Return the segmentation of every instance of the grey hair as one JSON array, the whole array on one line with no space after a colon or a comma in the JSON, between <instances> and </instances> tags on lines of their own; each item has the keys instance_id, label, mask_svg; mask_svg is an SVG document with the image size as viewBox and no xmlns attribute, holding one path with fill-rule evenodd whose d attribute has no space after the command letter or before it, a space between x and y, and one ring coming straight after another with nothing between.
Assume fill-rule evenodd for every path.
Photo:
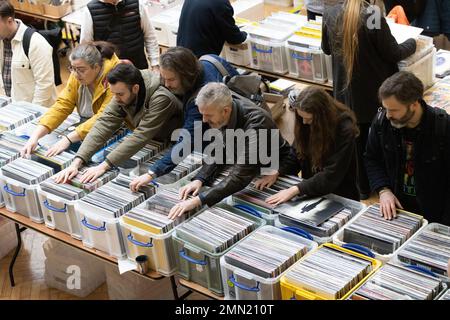
<instances>
[{"instance_id":1,"label":"grey hair","mask_svg":"<svg viewBox=\"0 0 450 320\"><path fill-rule=\"evenodd\" d=\"M72 62L76 60L81 59L83 60L92 67L96 64L97 64L102 67L103 61L102 55L101 53L95 45L89 44L81 44L79 45L73 49L69 57L70 62Z\"/></svg>"},{"instance_id":2,"label":"grey hair","mask_svg":"<svg viewBox=\"0 0 450 320\"><path fill-rule=\"evenodd\" d=\"M222 108L226 106L230 106L232 103L232 93L224 83L210 82L201 88L201 90L199 91L195 101L196 101L197 106L214 106Z\"/></svg>"}]
</instances>

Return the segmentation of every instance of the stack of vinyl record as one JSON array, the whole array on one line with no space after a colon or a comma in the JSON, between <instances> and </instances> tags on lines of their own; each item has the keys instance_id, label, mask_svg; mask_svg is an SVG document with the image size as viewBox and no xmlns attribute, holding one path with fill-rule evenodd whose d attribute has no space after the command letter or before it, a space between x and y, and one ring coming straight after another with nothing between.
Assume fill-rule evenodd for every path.
<instances>
[{"instance_id":1,"label":"stack of vinyl record","mask_svg":"<svg viewBox=\"0 0 450 320\"><path fill-rule=\"evenodd\" d=\"M16 149L0 144L0 167L1 167L16 159L20 156L20 154Z\"/></svg>"},{"instance_id":2,"label":"stack of vinyl record","mask_svg":"<svg viewBox=\"0 0 450 320\"><path fill-rule=\"evenodd\" d=\"M213 187L217 185L224 179L230 175L232 167L230 166L226 166L217 174L215 178L211 184L212 188Z\"/></svg>"},{"instance_id":3,"label":"stack of vinyl record","mask_svg":"<svg viewBox=\"0 0 450 320\"><path fill-rule=\"evenodd\" d=\"M222 252L243 238L251 232L256 229L256 223L246 217L240 216L225 209L217 206L206 210L180 225L176 232L177 237L197 246L211 253L218 253Z\"/></svg>"},{"instance_id":4,"label":"stack of vinyl record","mask_svg":"<svg viewBox=\"0 0 450 320\"><path fill-rule=\"evenodd\" d=\"M400 261L405 263L423 266L429 269L433 272L443 275L447 275L447 264L450 259L450 234L448 230L448 227L437 224L430 224L406 244L398 253L397 257Z\"/></svg>"},{"instance_id":5,"label":"stack of vinyl record","mask_svg":"<svg viewBox=\"0 0 450 320\"><path fill-rule=\"evenodd\" d=\"M5 131L12 130L37 118L41 116L44 108L39 106L34 105L30 103L22 102L14 102L0 109L0 131Z\"/></svg>"},{"instance_id":6,"label":"stack of vinyl record","mask_svg":"<svg viewBox=\"0 0 450 320\"><path fill-rule=\"evenodd\" d=\"M0 107L3 107L7 105L12 101L10 97L5 96L1 95L0 98Z\"/></svg>"},{"instance_id":7,"label":"stack of vinyl record","mask_svg":"<svg viewBox=\"0 0 450 320\"><path fill-rule=\"evenodd\" d=\"M292 267L284 276L281 283L286 282L298 289L313 293L325 299L341 299L356 286L367 276L372 272L373 268L371 261L340 251L328 246L321 246L317 250L310 253Z\"/></svg>"},{"instance_id":8,"label":"stack of vinyl record","mask_svg":"<svg viewBox=\"0 0 450 320\"><path fill-rule=\"evenodd\" d=\"M344 229L343 241L347 243L356 243L368 247L381 254L391 254L396 250L417 231L422 227L423 217L407 213L399 210L395 219L391 220L387 220L382 217L379 205L372 205L354 221Z\"/></svg>"},{"instance_id":9,"label":"stack of vinyl record","mask_svg":"<svg viewBox=\"0 0 450 320\"><path fill-rule=\"evenodd\" d=\"M195 152L193 152L184 159L169 173L159 177L155 180L157 183L165 185L172 184L191 173L197 169L202 165L203 154ZM161 159L164 155L164 153L161 153L145 163L149 166L153 165L157 160Z\"/></svg>"},{"instance_id":10,"label":"stack of vinyl record","mask_svg":"<svg viewBox=\"0 0 450 320\"><path fill-rule=\"evenodd\" d=\"M3 176L7 177L28 185L34 185L40 183L48 178L53 175L53 169L47 166L37 162L23 158L19 158L1 168Z\"/></svg>"},{"instance_id":11,"label":"stack of vinyl record","mask_svg":"<svg viewBox=\"0 0 450 320\"><path fill-rule=\"evenodd\" d=\"M53 131L54 134L59 135L66 135L75 130L76 126L80 123L81 120L79 115L76 113L72 113Z\"/></svg>"},{"instance_id":12,"label":"stack of vinyl record","mask_svg":"<svg viewBox=\"0 0 450 320\"><path fill-rule=\"evenodd\" d=\"M80 183L79 179L88 167L84 167L77 176L67 183L61 184L57 184L52 177L46 180L40 184L40 188L44 191L58 196L64 199L71 201L79 199L86 195L88 193L96 189L110 181L116 177L118 173L117 171L113 170L108 171L98 178L93 182L87 183Z\"/></svg>"},{"instance_id":13,"label":"stack of vinyl record","mask_svg":"<svg viewBox=\"0 0 450 320\"><path fill-rule=\"evenodd\" d=\"M92 156L91 161L95 163L100 163L105 160L106 155L106 151L105 153L107 147L112 145L116 142L123 138L132 132L129 129L125 128L119 128L113 135L111 138L109 138L100 150Z\"/></svg>"},{"instance_id":14,"label":"stack of vinyl record","mask_svg":"<svg viewBox=\"0 0 450 320\"><path fill-rule=\"evenodd\" d=\"M154 194L155 190L152 186L147 186L145 192L136 193L131 191L128 184L131 182L131 178L121 174L112 181L102 186L81 199L80 202L88 203L108 211L112 218L117 218L121 216L144 201L148 197L150 193Z\"/></svg>"},{"instance_id":15,"label":"stack of vinyl record","mask_svg":"<svg viewBox=\"0 0 450 320\"><path fill-rule=\"evenodd\" d=\"M22 137L19 137L9 132L2 132L0 135L0 145L11 149L16 151L19 154L23 147L26 142L26 139Z\"/></svg>"},{"instance_id":16,"label":"stack of vinyl record","mask_svg":"<svg viewBox=\"0 0 450 320\"><path fill-rule=\"evenodd\" d=\"M120 165L122 167L127 168L131 168L136 167L142 163L149 160L158 153L165 147L165 143L157 141L152 140L145 146L130 158ZM105 156L112 152L119 144L123 142L123 138L105 149Z\"/></svg>"},{"instance_id":17,"label":"stack of vinyl record","mask_svg":"<svg viewBox=\"0 0 450 320\"><path fill-rule=\"evenodd\" d=\"M450 301L450 289L446 291L439 299L440 300L445 300Z\"/></svg>"},{"instance_id":18,"label":"stack of vinyl record","mask_svg":"<svg viewBox=\"0 0 450 320\"><path fill-rule=\"evenodd\" d=\"M407 299L418 300L431 300L435 298L442 289L441 281L432 277L405 267L387 264L378 271L363 285L354 293L364 298L372 300L403 300Z\"/></svg>"},{"instance_id":19,"label":"stack of vinyl record","mask_svg":"<svg viewBox=\"0 0 450 320\"><path fill-rule=\"evenodd\" d=\"M75 154L63 151L59 154L55 155L51 157L46 156L47 150L49 150L45 147L38 147L33 153L32 159L38 162L42 163L51 167L57 172L58 172L66 168L71 164Z\"/></svg>"},{"instance_id":20,"label":"stack of vinyl record","mask_svg":"<svg viewBox=\"0 0 450 320\"><path fill-rule=\"evenodd\" d=\"M264 227L257 230L239 243L224 255L225 262L264 278L274 278L278 276L308 252L308 247L305 243L301 243L288 238L283 233L279 234L270 231L272 227Z\"/></svg>"},{"instance_id":21,"label":"stack of vinyl record","mask_svg":"<svg viewBox=\"0 0 450 320\"><path fill-rule=\"evenodd\" d=\"M277 207L277 211L279 212L279 219L282 224L299 227L318 237L329 237L353 217L354 213L351 209L346 207L340 202L324 197L318 198L303 199L290 201Z\"/></svg>"}]
</instances>

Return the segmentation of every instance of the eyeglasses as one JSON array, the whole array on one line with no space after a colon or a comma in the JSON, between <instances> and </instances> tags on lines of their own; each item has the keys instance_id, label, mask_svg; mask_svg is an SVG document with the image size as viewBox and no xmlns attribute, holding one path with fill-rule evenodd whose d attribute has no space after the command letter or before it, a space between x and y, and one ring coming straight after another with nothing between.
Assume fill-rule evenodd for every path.
<instances>
[{"instance_id":1,"label":"eyeglasses","mask_svg":"<svg viewBox=\"0 0 450 320\"><path fill-rule=\"evenodd\" d=\"M70 66L68 66L68 70L71 72L74 72L78 74L78 75L82 75L88 70L84 68L83 69L77 68Z\"/></svg>"}]
</instances>

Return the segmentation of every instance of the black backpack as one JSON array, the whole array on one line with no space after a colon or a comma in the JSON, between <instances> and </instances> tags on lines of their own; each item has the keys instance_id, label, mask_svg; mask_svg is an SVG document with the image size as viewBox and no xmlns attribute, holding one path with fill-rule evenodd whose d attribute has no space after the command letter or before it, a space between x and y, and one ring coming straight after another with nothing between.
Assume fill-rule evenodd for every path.
<instances>
[{"instance_id":1,"label":"black backpack","mask_svg":"<svg viewBox=\"0 0 450 320\"><path fill-rule=\"evenodd\" d=\"M59 60L58 53L59 46L62 40L62 35L61 28L59 27L49 30L37 30L33 28L27 27L24 33L23 40L22 45L23 43L23 49L27 58L29 59L29 50L31 38L33 33L37 32L45 38L48 43L52 46L53 50L52 54L52 58L54 70L54 81L56 86L62 84L60 72L60 65Z\"/></svg>"}]
</instances>

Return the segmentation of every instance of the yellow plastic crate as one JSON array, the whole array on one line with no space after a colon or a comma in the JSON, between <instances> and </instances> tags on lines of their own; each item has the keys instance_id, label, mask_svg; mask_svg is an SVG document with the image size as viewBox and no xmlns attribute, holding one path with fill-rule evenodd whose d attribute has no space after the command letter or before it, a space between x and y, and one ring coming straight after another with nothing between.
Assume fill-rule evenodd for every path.
<instances>
[{"instance_id":1,"label":"yellow plastic crate","mask_svg":"<svg viewBox=\"0 0 450 320\"><path fill-rule=\"evenodd\" d=\"M330 243L327 243L320 246L306 255L300 260L296 263L300 263L310 255L313 255L316 251L321 249L322 247L326 247L340 251L359 258L364 259L371 262L372 266L372 271L367 275L354 287L350 290L341 298L338 300L344 300L348 298L351 294L363 284L364 284L371 275L380 268L382 264L381 261L368 257L364 255L341 247ZM326 298L317 294L304 289L292 284L286 279L286 274L280 280L281 292L283 300L328 300Z\"/></svg>"}]
</instances>

